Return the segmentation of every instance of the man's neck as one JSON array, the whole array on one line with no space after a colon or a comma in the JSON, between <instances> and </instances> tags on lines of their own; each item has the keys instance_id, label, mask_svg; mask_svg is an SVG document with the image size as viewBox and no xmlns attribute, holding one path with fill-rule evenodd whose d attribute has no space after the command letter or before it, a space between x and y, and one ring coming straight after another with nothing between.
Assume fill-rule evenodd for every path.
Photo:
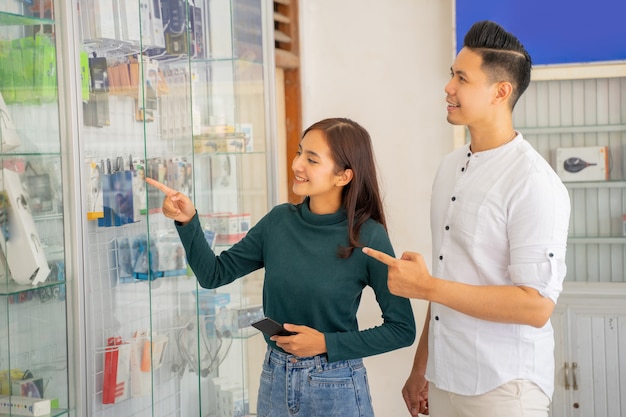
<instances>
[{"instance_id":1,"label":"man's neck","mask_svg":"<svg viewBox=\"0 0 626 417\"><path fill-rule=\"evenodd\" d=\"M471 142L470 146L473 153L485 151L499 147L509 142L515 138L517 134L511 125L506 124L497 128L487 129L476 129L468 126Z\"/></svg>"}]
</instances>

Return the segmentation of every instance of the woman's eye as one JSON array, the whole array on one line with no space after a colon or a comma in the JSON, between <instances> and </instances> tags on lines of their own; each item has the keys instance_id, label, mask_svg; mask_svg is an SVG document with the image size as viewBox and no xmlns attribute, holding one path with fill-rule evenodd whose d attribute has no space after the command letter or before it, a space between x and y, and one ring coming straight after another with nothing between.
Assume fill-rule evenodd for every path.
<instances>
[{"instance_id":1,"label":"woman's eye","mask_svg":"<svg viewBox=\"0 0 626 417\"><path fill-rule=\"evenodd\" d=\"M317 161L313 160L309 158L308 161L309 163L313 164L317 164Z\"/></svg>"}]
</instances>

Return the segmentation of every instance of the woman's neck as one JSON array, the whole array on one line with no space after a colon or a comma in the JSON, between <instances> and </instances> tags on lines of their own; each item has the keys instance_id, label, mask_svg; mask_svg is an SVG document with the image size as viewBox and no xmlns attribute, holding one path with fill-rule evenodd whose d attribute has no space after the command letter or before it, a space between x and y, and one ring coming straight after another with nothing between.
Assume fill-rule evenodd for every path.
<instances>
[{"instance_id":1,"label":"woman's neck","mask_svg":"<svg viewBox=\"0 0 626 417\"><path fill-rule=\"evenodd\" d=\"M312 213L320 215L336 213L341 207L341 199L330 199L319 197L309 197L309 209Z\"/></svg>"}]
</instances>

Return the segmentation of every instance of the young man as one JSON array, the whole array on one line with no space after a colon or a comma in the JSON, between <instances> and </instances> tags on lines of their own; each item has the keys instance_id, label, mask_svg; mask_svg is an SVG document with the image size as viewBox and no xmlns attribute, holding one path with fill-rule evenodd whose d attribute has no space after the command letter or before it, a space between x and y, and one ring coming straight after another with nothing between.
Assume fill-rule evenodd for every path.
<instances>
[{"instance_id":1,"label":"young man","mask_svg":"<svg viewBox=\"0 0 626 417\"><path fill-rule=\"evenodd\" d=\"M451 80L446 86L448 121L455 125L467 125L471 138L470 143L446 156L439 167L432 189L431 216L433 262L431 275L421 255L407 251L399 260L366 247L364 252L388 265L388 285L393 294L431 301L411 373L403 389L403 397L411 414L425 413L435 417L466 416L547 416L554 385L554 335L549 319L561 290L566 271L565 257L570 208L568 192L552 168L512 126L512 110L530 82L531 58L517 39L494 22L482 21L471 27L451 69Z\"/></svg>"}]
</instances>

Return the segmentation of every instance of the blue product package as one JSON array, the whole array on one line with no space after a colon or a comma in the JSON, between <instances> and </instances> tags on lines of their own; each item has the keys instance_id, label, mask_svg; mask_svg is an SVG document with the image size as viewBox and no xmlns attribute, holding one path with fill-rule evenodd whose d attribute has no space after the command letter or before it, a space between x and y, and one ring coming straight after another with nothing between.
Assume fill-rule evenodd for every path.
<instances>
[{"instance_id":1,"label":"blue product package","mask_svg":"<svg viewBox=\"0 0 626 417\"><path fill-rule=\"evenodd\" d=\"M133 183L133 173L129 170L124 169L123 158L117 157L115 171L111 176L111 186L109 199L113 210L113 222L115 226L119 226L134 222Z\"/></svg>"},{"instance_id":2,"label":"blue product package","mask_svg":"<svg viewBox=\"0 0 626 417\"><path fill-rule=\"evenodd\" d=\"M101 166L103 174L101 177L102 180L101 185L102 189L103 211L103 217L98 218L98 226L105 227L109 227L113 225L113 199L111 181L111 162L108 158L105 165L101 160Z\"/></svg>"}]
</instances>

